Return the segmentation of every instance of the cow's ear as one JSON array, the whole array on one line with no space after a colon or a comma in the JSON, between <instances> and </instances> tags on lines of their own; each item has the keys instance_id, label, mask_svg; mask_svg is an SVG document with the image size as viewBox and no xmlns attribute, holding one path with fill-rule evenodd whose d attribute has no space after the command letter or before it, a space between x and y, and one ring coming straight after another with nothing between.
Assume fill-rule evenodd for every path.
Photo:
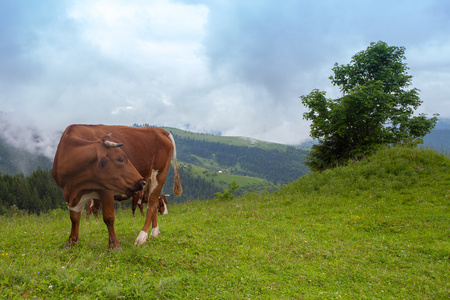
<instances>
[{"instance_id":1,"label":"cow's ear","mask_svg":"<svg viewBox=\"0 0 450 300\"><path fill-rule=\"evenodd\" d=\"M108 158L106 156L102 156L98 161L97 167L100 169L106 168L106 167L108 163Z\"/></svg>"}]
</instances>

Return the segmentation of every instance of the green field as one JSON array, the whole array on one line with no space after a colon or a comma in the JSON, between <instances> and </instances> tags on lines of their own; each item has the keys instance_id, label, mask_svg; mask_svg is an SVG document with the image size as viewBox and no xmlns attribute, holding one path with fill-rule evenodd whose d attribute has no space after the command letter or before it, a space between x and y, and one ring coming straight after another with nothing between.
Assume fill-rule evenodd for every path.
<instances>
[{"instance_id":1,"label":"green field","mask_svg":"<svg viewBox=\"0 0 450 300\"><path fill-rule=\"evenodd\" d=\"M169 205L169 215L160 217L161 236L137 247L133 243L143 224L143 217L132 218L130 210L118 210L116 214L116 230L123 249L119 252L107 252L108 238L105 223L91 219L82 221L79 246L66 250L61 249L69 235L70 221L67 211L58 210L39 216L13 212L8 216L0 216L0 299L273 299L450 299L450 159L433 151L420 149L397 148L380 151L374 156L349 166L305 176L274 193L251 194L228 201L216 200Z\"/></svg>"},{"instance_id":2,"label":"green field","mask_svg":"<svg viewBox=\"0 0 450 300\"><path fill-rule=\"evenodd\" d=\"M274 190L278 189L282 185L276 185L260 178L245 176L241 176L232 174L222 173L208 169L193 165L189 165L191 173L195 176L199 176L208 180L214 180L216 186L224 190L229 188L230 182L235 181L240 187L238 191L242 194L250 192L260 192L266 190Z\"/></svg>"}]
</instances>

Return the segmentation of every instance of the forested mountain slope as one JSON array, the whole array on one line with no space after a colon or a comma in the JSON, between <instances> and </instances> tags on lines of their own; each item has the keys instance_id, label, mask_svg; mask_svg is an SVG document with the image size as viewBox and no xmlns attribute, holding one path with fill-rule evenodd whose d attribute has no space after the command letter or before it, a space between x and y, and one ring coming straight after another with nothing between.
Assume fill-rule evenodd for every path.
<instances>
[{"instance_id":1,"label":"forested mountain slope","mask_svg":"<svg viewBox=\"0 0 450 300\"><path fill-rule=\"evenodd\" d=\"M5 140L0 137L0 174L17 174L22 173L27 176L31 174L35 170L39 167L43 169L50 169L52 166L52 161L48 158L41 154L31 153L23 149L19 149L8 144Z\"/></svg>"},{"instance_id":2,"label":"forested mountain slope","mask_svg":"<svg viewBox=\"0 0 450 300\"><path fill-rule=\"evenodd\" d=\"M216 171L223 170L237 175L257 177L273 182L283 183L287 183L301 177L309 171L307 167L303 164L307 151L296 147L285 146L285 150L273 149L265 149L258 147L239 146L218 142L211 142L204 140L197 140L190 138L185 138L175 134L175 138L177 147L179 160L188 163L204 167Z\"/></svg>"}]
</instances>

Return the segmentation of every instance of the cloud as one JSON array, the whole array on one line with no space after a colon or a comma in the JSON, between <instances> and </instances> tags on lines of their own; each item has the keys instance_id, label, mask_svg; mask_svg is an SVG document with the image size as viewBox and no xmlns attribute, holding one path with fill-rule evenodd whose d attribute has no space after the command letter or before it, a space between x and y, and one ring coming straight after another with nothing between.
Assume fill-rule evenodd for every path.
<instances>
[{"instance_id":1,"label":"cloud","mask_svg":"<svg viewBox=\"0 0 450 300\"><path fill-rule=\"evenodd\" d=\"M301 119L304 108L298 98L316 88L327 91L329 97L339 97L339 90L332 86L328 78L334 63L347 64L355 53L365 49L370 43L382 40L393 46L405 46L407 59L414 86L420 89L423 103L419 111L429 114L437 112L449 118L450 40L446 28L450 28L449 5L445 0L423 1L331 1L311 2L288 0L281 4L273 1L250 2L246 1L92 0L44 1L0 1L0 65L0 111L9 117L9 130L16 125L22 129L34 128L40 132L60 132L71 123L132 124L136 123L172 126L197 131L236 135L296 145L309 137L309 124Z\"/></svg>"},{"instance_id":2,"label":"cloud","mask_svg":"<svg viewBox=\"0 0 450 300\"><path fill-rule=\"evenodd\" d=\"M19 124L10 119L8 114L0 113L0 136L9 144L16 148L25 150L32 153L36 153L44 155L49 158L53 159L60 136L62 132L53 131L41 132L35 125L31 125L24 122Z\"/></svg>"}]
</instances>

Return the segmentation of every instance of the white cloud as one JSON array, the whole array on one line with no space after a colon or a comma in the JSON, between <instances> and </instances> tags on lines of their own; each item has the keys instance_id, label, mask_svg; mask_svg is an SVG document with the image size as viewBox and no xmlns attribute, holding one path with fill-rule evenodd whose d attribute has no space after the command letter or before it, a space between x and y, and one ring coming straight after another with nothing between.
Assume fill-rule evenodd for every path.
<instances>
[{"instance_id":1,"label":"white cloud","mask_svg":"<svg viewBox=\"0 0 450 300\"><path fill-rule=\"evenodd\" d=\"M97 1L79 1L73 6L69 15L80 27L83 38L93 45L98 47L103 55L110 58L120 60L124 59L136 63L146 64L153 61L166 62L170 59L180 62L195 58L197 53L201 51L201 40L204 33L203 28L206 22L209 10L204 6L199 5L195 6L172 3L168 0L150 1L113 1L99 0Z\"/></svg>"}]
</instances>

